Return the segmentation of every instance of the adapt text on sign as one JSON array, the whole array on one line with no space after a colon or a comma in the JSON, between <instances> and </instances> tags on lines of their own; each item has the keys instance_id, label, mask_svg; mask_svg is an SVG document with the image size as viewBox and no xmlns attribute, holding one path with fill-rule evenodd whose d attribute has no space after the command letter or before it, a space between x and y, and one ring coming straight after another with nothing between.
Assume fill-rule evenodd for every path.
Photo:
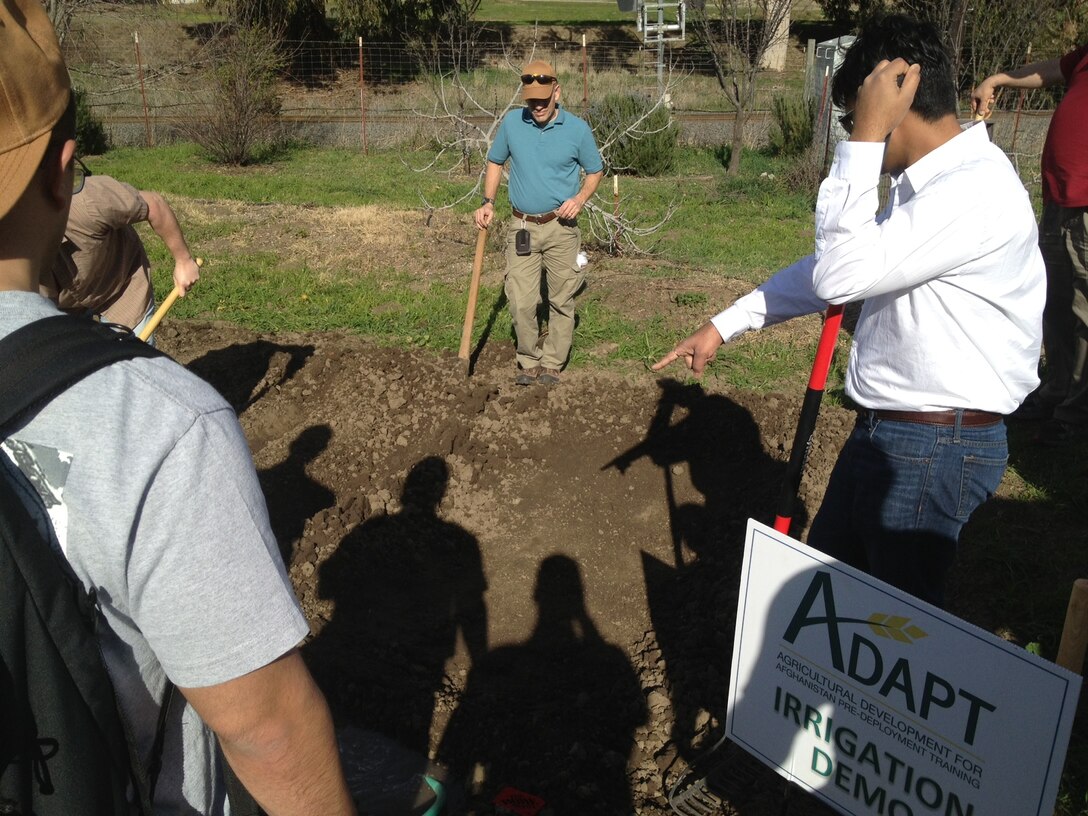
<instances>
[{"instance_id":1,"label":"adapt text on sign","mask_svg":"<svg viewBox=\"0 0 1088 816\"><path fill-rule=\"evenodd\" d=\"M848 814L983 816L996 813L1048 814L1052 813L1080 687L1079 677L750 519L742 573L727 716L728 737L841 812Z\"/></svg>"}]
</instances>

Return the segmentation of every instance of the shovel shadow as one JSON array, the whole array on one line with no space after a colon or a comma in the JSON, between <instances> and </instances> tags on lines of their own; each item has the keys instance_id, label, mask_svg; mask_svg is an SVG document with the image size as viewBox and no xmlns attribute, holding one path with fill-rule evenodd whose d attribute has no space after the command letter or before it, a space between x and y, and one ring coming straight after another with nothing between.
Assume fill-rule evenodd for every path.
<instances>
[{"instance_id":1,"label":"shovel shadow","mask_svg":"<svg viewBox=\"0 0 1088 816\"><path fill-rule=\"evenodd\" d=\"M478 360L494 328L498 316L507 303L506 293L503 289L491 308L486 322L479 338L469 357L468 374L470 377L475 371Z\"/></svg>"}]
</instances>

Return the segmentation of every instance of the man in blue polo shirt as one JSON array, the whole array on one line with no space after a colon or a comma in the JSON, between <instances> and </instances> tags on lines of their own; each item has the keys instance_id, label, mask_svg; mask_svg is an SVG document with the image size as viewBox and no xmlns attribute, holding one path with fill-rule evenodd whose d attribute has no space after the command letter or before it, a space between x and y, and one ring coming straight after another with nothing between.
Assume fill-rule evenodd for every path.
<instances>
[{"instance_id":1,"label":"man in blue polo shirt","mask_svg":"<svg viewBox=\"0 0 1088 816\"><path fill-rule=\"evenodd\" d=\"M517 384L557 384L570 353L575 322L575 296L585 282L578 260L581 234L576 217L594 193L603 174L603 164L591 130L585 122L559 106L560 86L552 65L537 59L527 64L521 76L525 108L510 111L502 121L488 155L482 205L473 213L477 228L486 229L494 219L494 205L505 162L510 161L509 196L513 214L507 233L507 262L505 288L517 340ZM541 345L537 312L541 299L541 271L546 268L549 308L548 331Z\"/></svg>"}]
</instances>

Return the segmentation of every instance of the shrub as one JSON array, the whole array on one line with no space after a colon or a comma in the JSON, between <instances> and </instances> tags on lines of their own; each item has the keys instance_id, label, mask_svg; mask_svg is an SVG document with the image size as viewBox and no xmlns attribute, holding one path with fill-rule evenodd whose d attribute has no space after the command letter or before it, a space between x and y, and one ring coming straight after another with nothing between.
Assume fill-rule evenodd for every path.
<instances>
[{"instance_id":1,"label":"shrub","mask_svg":"<svg viewBox=\"0 0 1088 816\"><path fill-rule=\"evenodd\" d=\"M783 179L788 189L803 193L814 207L817 198L820 184L824 177L825 163L825 148L815 144L811 144L795 156L783 172Z\"/></svg>"},{"instance_id":2,"label":"shrub","mask_svg":"<svg viewBox=\"0 0 1088 816\"><path fill-rule=\"evenodd\" d=\"M219 163L242 165L253 163L262 153L266 155L278 136L277 118L282 104L276 84L277 74L284 64L279 36L257 26L237 29L220 39L213 50L212 67L209 72L207 92L196 117L185 126L186 133Z\"/></svg>"},{"instance_id":3,"label":"shrub","mask_svg":"<svg viewBox=\"0 0 1088 816\"><path fill-rule=\"evenodd\" d=\"M592 106L586 115L600 147L607 174L623 173L642 176L655 176L672 170L676 158L678 130L669 110L663 105L644 96L615 94L606 96L603 101Z\"/></svg>"},{"instance_id":4,"label":"shrub","mask_svg":"<svg viewBox=\"0 0 1088 816\"><path fill-rule=\"evenodd\" d=\"M87 101L85 91L81 88L73 87L72 92L75 104L76 114L76 139L77 149L81 155L100 155L108 151L110 146L109 137L101 121L93 112Z\"/></svg>"},{"instance_id":5,"label":"shrub","mask_svg":"<svg viewBox=\"0 0 1088 816\"><path fill-rule=\"evenodd\" d=\"M772 101L772 109L774 124L769 133L770 148L774 154L785 156L800 156L813 144L816 108L815 99L804 100L793 97L775 96Z\"/></svg>"}]
</instances>

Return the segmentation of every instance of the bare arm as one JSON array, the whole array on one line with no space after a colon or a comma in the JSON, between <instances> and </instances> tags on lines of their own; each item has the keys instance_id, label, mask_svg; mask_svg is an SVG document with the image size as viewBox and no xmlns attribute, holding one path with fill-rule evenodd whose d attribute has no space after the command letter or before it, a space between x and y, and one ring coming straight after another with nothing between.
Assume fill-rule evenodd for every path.
<instances>
[{"instance_id":1,"label":"bare arm","mask_svg":"<svg viewBox=\"0 0 1088 816\"><path fill-rule=\"evenodd\" d=\"M483 197L492 199L496 198L502 175L503 165L488 161L483 187ZM494 204L489 202L478 208L474 213L474 221L479 229L487 229L494 217Z\"/></svg>"},{"instance_id":2,"label":"bare arm","mask_svg":"<svg viewBox=\"0 0 1088 816\"><path fill-rule=\"evenodd\" d=\"M207 725L218 735L225 756L240 780L269 816L354 816L356 812L344 779L330 714L325 699L313 681L298 652L293 650L270 664L234 680L204 688L179 689Z\"/></svg>"},{"instance_id":3,"label":"bare arm","mask_svg":"<svg viewBox=\"0 0 1088 816\"><path fill-rule=\"evenodd\" d=\"M1005 87L1028 90L1032 90L1059 84L1065 81L1060 66L1060 58L1053 59L1032 63L1009 71L999 72L986 78L972 91L972 110L977 114L984 117L988 115L998 88Z\"/></svg>"},{"instance_id":4,"label":"bare arm","mask_svg":"<svg viewBox=\"0 0 1088 816\"><path fill-rule=\"evenodd\" d=\"M174 212L160 194L149 191L139 191L148 207L148 222L157 235L161 238L175 260L175 267L173 275L175 287L180 288L183 296L199 278L199 268L191 254Z\"/></svg>"}]
</instances>

